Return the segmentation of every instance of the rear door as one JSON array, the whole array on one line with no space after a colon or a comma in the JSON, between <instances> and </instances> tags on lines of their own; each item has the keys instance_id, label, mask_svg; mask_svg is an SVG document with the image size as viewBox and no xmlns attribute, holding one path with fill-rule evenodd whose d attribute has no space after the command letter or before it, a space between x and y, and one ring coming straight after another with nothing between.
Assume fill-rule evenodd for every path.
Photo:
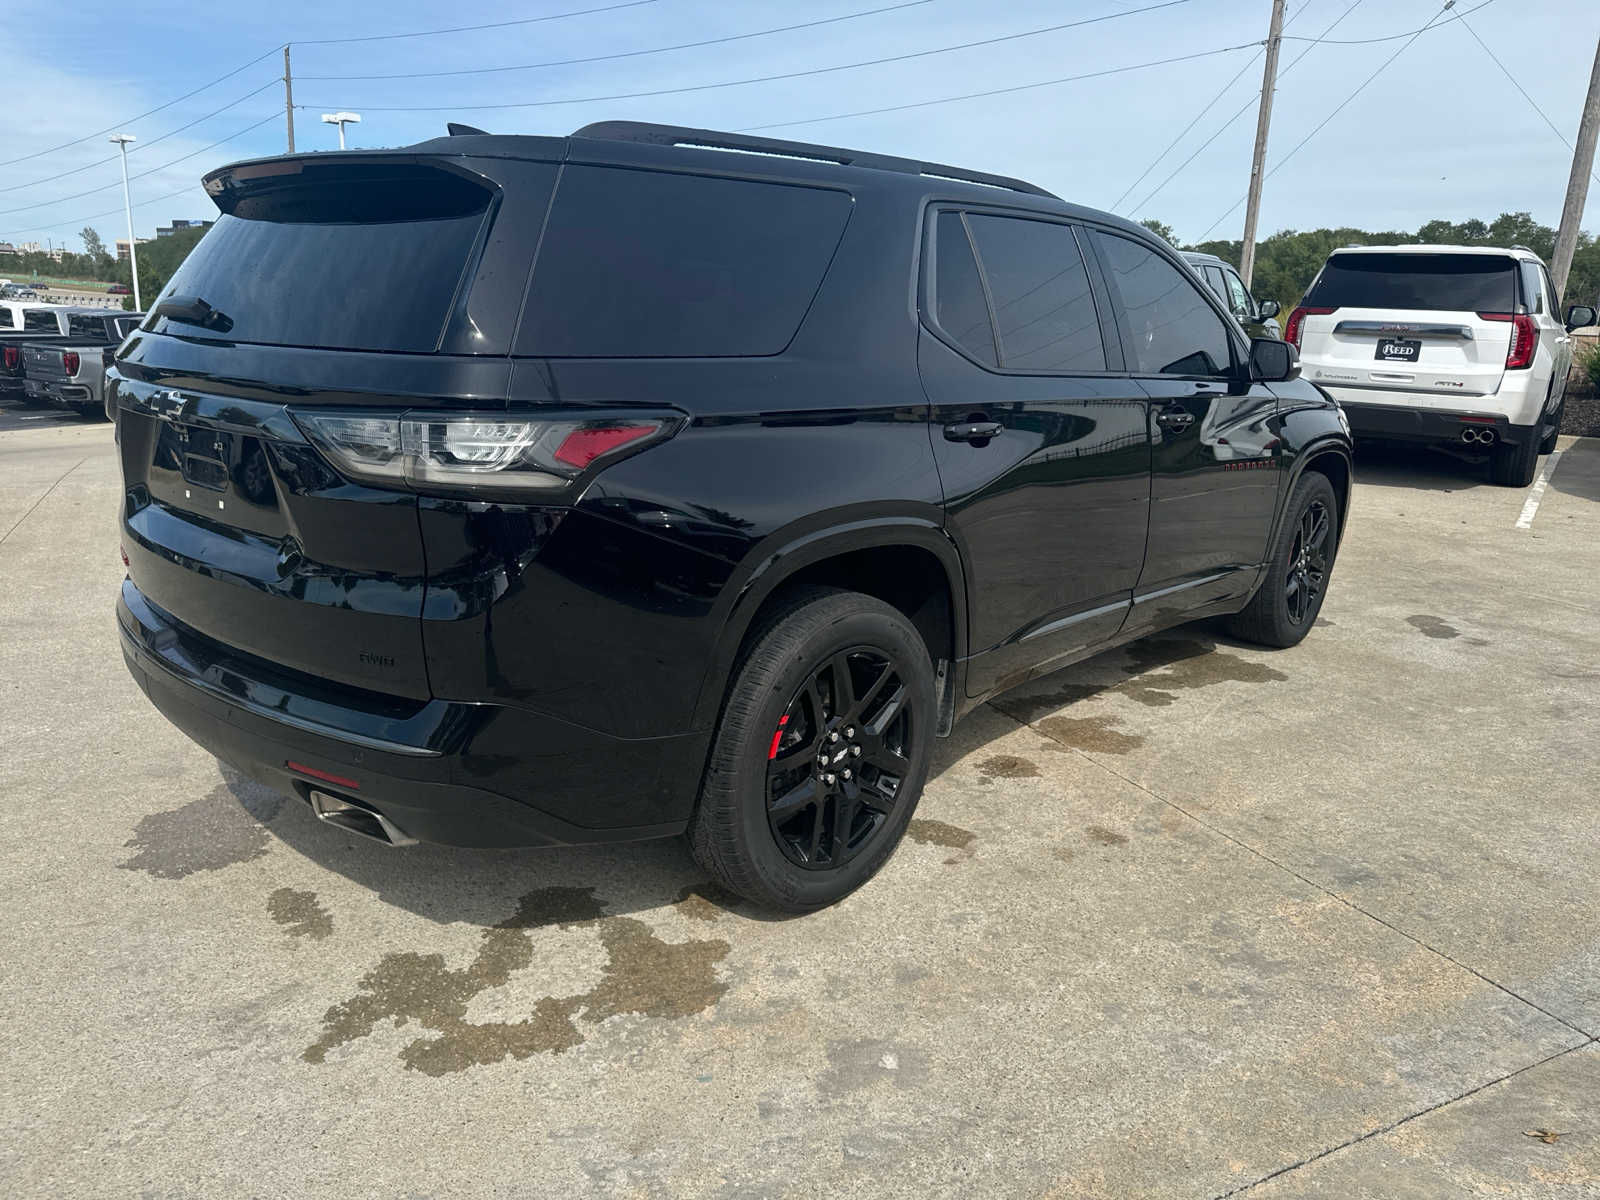
<instances>
[{"instance_id":1,"label":"rear door","mask_svg":"<svg viewBox=\"0 0 1600 1200\"><path fill-rule=\"evenodd\" d=\"M1518 303L1514 260L1504 255L1359 252L1333 254L1303 300L1302 359L1307 377L1330 386L1413 393L1404 399L1407 406L1459 408L1461 397L1492 395L1499 388L1514 327L1510 318ZM1383 403L1382 394L1374 394L1372 402Z\"/></svg>"},{"instance_id":2,"label":"rear door","mask_svg":"<svg viewBox=\"0 0 1600 1200\"><path fill-rule=\"evenodd\" d=\"M1149 494L1149 440L1144 392L1121 372L1120 349L1099 306L1074 226L1063 222L990 212L944 209L930 219L919 369L932 405L932 441L946 498L948 521L969 565L969 694L986 694L1113 637L1123 624L1144 554Z\"/></svg>"},{"instance_id":3,"label":"rear door","mask_svg":"<svg viewBox=\"0 0 1600 1200\"><path fill-rule=\"evenodd\" d=\"M517 200L461 162L437 166L410 159L351 161L331 159L247 165L217 185L223 214L174 275L145 323L123 346L118 365L119 443L125 487L123 536L130 577L145 598L189 629L268 669L280 667L394 696L424 698L430 695L420 632L427 571L414 495L404 489L355 483L307 440L305 413L333 409L353 415L504 404L510 368L507 351L516 305L479 303L497 292L519 299L532 251L484 257L495 214L516 203L547 204L553 168L504 163L501 172L535 171L534 185Z\"/></svg>"},{"instance_id":4,"label":"rear door","mask_svg":"<svg viewBox=\"0 0 1600 1200\"><path fill-rule=\"evenodd\" d=\"M1151 400L1150 426L1152 474L1148 543L1126 632L1168 626L1191 610L1247 592L1265 555L1280 486L1281 453L1273 422L1278 402L1269 388L1244 380L1241 338L1192 275L1138 240L1096 229L1090 236L1105 276L1128 367Z\"/></svg>"}]
</instances>

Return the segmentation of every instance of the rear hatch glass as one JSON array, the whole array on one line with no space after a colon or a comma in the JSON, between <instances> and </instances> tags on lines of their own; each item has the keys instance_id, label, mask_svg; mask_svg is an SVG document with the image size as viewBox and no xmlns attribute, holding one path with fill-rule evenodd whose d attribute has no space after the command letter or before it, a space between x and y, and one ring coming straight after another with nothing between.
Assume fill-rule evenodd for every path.
<instances>
[{"instance_id":1,"label":"rear hatch glass","mask_svg":"<svg viewBox=\"0 0 1600 1200\"><path fill-rule=\"evenodd\" d=\"M173 277L146 324L147 329L227 342L377 351L434 352L455 303L493 196L487 188L443 170L418 170L401 165L305 165L291 161L281 182L256 180L196 246ZM204 322L188 319L168 301L180 298L202 299L210 315Z\"/></svg>"},{"instance_id":2,"label":"rear hatch glass","mask_svg":"<svg viewBox=\"0 0 1600 1200\"><path fill-rule=\"evenodd\" d=\"M1515 301L1515 284L1512 258L1483 255L1361 253L1333 255L1303 302L1306 306L1338 308L1347 307L1464 312L1510 312Z\"/></svg>"}]
</instances>

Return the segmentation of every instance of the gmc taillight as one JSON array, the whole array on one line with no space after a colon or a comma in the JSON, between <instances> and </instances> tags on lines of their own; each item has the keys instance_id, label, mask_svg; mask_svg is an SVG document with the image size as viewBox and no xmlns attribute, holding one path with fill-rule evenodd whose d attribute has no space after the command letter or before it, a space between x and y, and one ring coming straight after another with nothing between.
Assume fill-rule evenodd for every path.
<instances>
[{"instance_id":1,"label":"gmc taillight","mask_svg":"<svg viewBox=\"0 0 1600 1200\"><path fill-rule=\"evenodd\" d=\"M21 355L19 347L13 346L5 346L3 354L3 359L5 367L10 370L15 370L20 362Z\"/></svg>"},{"instance_id":2,"label":"gmc taillight","mask_svg":"<svg viewBox=\"0 0 1600 1200\"><path fill-rule=\"evenodd\" d=\"M1309 315L1328 315L1336 310L1331 307L1297 306L1291 314L1284 335L1285 341L1301 349L1304 318Z\"/></svg>"},{"instance_id":3,"label":"gmc taillight","mask_svg":"<svg viewBox=\"0 0 1600 1200\"><path fill-rule=\"evenodd\" d=\"M65 351L62 356L64 370L69 377L77 375L80 365L80 357L77 352Z\"/></svg>"},{"instance_id":4,"label":"gmc taillight","mask_svg":"<svg viewBox=\"0 0 1600 1200\"><path fill-rule=\"evenodd\" d=\"M1530 315L1522 313L1488 312L1478 312L1479 319L1512 323L1513 329L1504 365L1506 369L1525 369L1531 367L1538 342L1538 330Z\"/></svg>"}]
</instances>

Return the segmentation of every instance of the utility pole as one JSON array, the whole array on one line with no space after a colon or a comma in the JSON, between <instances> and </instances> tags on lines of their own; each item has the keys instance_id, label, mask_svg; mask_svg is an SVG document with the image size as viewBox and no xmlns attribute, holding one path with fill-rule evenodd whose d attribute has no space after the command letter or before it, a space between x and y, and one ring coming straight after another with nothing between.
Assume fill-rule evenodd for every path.
<instances>
[{"instance_id":1,"label":"utility pole","mask_svg":"<svg viewBox=\"0 0 1600 1200\"><path fill-rule=\"evenodd\" d=\"M127 223L131 280L135 307L133 311L143 311L142 306L137 264L136 240L131 212L131 201L126 163L127 145L137 139L132 135L122 133L113 136L107 140L120 146L125 213Z\"/></svg>"},{"instance_id":2,"label":"utility pole","mask_svg":"<svg viewBox=\"0 0 1600 1200\"><path fill-rule=\"evenodd\" d=\"M1247 289L1251 286L1255 253L1255 244L1266 153L1286 0L1273 0L1256 134L1247 201L1247 208L1241 252L1240 275Z\"/></svg>"},{"instance_id":3,"label":"utility pole","mask_svg":"<svg viewBox=\"0 0 1600 1200\"><path fill-rule=\"evenodd\" d=\"M292 77L290 61L290 45L286 43L283 49L284 69L283 81L285 86L285 109L286 115L287 149L289 153L295 153L295 144L292 87Z\"/></svg>"},{"instance_id":4,"label":"utility pole","mask_svg":"<svg viewBox=\"0 0 1600 1200\"><path fill-rule=\"evenodd\" d=\"M1600 129L1600 43L1597 43L1596 55L1579 129L1551 268L1552 280L1557 296L1564 296L1586 202L1589 182L1595 154L1597 133ZM1594 297L1585 297L1586 301L1593 303Z\"/></svg>"}]
</instances>

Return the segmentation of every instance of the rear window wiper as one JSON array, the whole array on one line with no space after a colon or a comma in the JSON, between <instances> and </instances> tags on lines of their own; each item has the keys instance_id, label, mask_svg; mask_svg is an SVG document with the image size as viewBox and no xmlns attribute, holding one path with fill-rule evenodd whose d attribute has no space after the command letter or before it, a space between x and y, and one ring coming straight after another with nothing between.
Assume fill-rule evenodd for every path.
<instances>
[{"instance_id":1,"label":"rear window wiper","mask_svg":"<svg viewBox=\"0 0 1600 1200\"><path fill-rule=\"evenodd\" d=\"M184 323L225 333L233 329L233 320L198 296L179 296L168 297L156 305L151 312L152 316L169 318Z\"/></svg>"}]
</instances>

